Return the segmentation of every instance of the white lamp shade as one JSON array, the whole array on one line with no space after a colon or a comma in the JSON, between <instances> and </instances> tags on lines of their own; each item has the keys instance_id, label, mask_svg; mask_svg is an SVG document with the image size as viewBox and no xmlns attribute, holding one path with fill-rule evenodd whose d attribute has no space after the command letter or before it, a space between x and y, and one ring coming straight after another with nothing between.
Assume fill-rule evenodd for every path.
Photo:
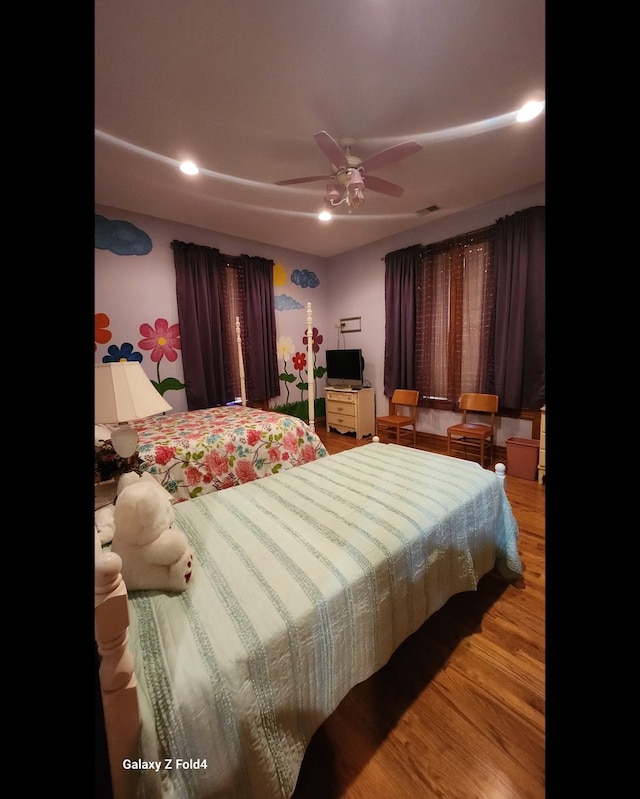
<instances>
[{"instance_id":1,"label":"white lamp shade","mask_svg":"<svg viewBox=\"0 0 640 799\"><path fill-rule=\"evenodd\" d=\"M120 423L155 415L172 409L171 405L164 399L154 386L138 362L121 361L121 362L95 365L95 423Z\"/></svg>"}]
</instances>

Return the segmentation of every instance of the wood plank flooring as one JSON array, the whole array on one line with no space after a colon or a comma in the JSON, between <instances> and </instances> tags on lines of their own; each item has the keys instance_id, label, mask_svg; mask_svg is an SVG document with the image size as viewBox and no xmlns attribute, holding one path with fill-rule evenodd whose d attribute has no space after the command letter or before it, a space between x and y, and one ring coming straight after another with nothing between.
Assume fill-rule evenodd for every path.
<instances>
[{"instance_id":1,"label":"wood plank flooring","mask_svg":"<svg viewBox=\"0 0 640 799\"><path fill-rule=\"evenodd\" d=\"M478 591L455 595L398 649L385 667L366 681L354 687L330 718L319 728L306 753L293 799L542 799L545 795L545 487L535 482L507 476L505 487L520 529L519 548L525 571L521 585L516 588L489 574L481 580ZM327 431L322 421L315 428L331 454L353 446L367 445L370 441Z\"/></svg>"}]
</instances>

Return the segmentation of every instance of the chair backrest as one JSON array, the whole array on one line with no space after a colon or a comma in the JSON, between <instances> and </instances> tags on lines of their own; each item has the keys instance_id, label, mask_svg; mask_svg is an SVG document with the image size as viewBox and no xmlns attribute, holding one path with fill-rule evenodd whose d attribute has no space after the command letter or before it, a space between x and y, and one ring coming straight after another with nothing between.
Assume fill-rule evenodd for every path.
<instances>
[{"instance_id":1,"label":"chair backrest","mask_svg":"<svg viewBox=\"0 0 640 799\"><path fill-rule=\"evenodd\" d=\"M416 390L400 389L395 389L389 403L389 415L400 415L398 406L405 407L411 409L408 418L415 419L419 398L419 392Z\"/></svg>"},{"instance_id":2,"label":"chair backrest","mask_svg":"<svg viewBox=\"0 0 640 799\"><path fill-rule=\"evenodd\" d=\"M499 400L498 395L477 393L464 393L460 396L459 409L473 412L490 413L494 414L498 412Z\"/></svg>"},{"instance_id":3,"label":"chair backrest","mask_svg":"<svg viewBox=\"0 0 640 799\"><path fill-rule=\"evenodd\" d=\"M490 420L487 420L487 425L493 429L494 423L494 418L499 406L499 396L491 394L471 393L464 393L460 396L459 407L463 414L463 423L466 423L467 412L486 414L490 414Z\"/></svg>"}]
</instances>

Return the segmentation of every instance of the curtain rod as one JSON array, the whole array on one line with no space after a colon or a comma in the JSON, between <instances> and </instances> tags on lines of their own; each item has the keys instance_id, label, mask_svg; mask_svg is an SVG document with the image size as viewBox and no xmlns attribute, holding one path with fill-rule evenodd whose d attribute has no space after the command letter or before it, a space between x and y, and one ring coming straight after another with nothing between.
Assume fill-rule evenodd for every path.
<instances>
[{"instance_id":1,"label":"curtain rod","mask_svg":"<svg viewBox=\"0 0 640 799\"><path fill-rule=\"evenodd\" d=\"M421 253L430 247L438 246L461 239L476 236L484 233L495 227L495 222L494 224L483 227L470 232L451 237L440 241L434 242L424 245L420 244L418 245L421 249ZM384 261L389 252L386 255L381 257L380 260ZM416 245L407 245L411 247Z\"/></svg>"}]
</instances>

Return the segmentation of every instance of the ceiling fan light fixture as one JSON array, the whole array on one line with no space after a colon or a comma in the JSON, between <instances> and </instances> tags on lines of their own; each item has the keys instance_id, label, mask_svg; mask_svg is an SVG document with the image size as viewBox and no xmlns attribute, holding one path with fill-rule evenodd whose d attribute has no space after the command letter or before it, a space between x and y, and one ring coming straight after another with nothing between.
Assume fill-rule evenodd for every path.
<instances>
[{"instance_id":1,"label":"ceiling fan light fixture","mask_svg":"<svg viewBox=\"0 0 640 799\"><path fill-rule=\"evenodd\" d=\"M340 200L340 193L336 185L330 182L327 186L325 196L325 201L334 204Z\"/></svg>"},{"instance_id":2,"label":"ceiling fan light fixture","mask_svg":"<svg viewBox=\"0 0 640 799\"><path fill-rule=\"evenodd\" d=\"M360 172L359 169L353 169L350 176L349 183L349 188L354 188L360 187L360 188L364 187L364 181Z\"/></svg>"},{"instance_id":3,"label":"ceiling fan light fixture","mask_svg":"<svg viewBox=\"0 0 640 799\"><path fill-rule=\"evenodd\" d=\"M364 190L364 181L359 170L356 167L351 173L349 183L347 189L347 203L349 207L359 208L365 203Z\"/></svg>"},{"instance_id":4,"label":"ceiling fan light fixture","mask_svg":"<svg viewBox=\"0 0 640 799\"><path fill-rule=\"evenodd\" d=\"M345 204L349 212L365 203L363 172L367 172L387 166L411 155L422 149L422 145L414 141L409 141L394 145L371 156L363 161L351 153L351 148L356 139L342 138L340 144L324 130L313 135L316 143L331 163L334 171L329 175L316 175L279 181L275 185L292 185L331 178L331 182L327 184L324 199L327 211L336 206ZM390 196L399 197L403 192L402 187L380 178L375 177L369 178L369 190Z\"/></svg>"},{"instance_id":5,"label":"ceiling fan light fixture","mask_svg":"<svg viewBox=\"0 0 640 799\"><path fill-rule=\"evenodd\" d=\"M357 208L362 206L365 201L364 193L362 187L357 185L353 188L350 186L348 194L349 201L348 204L353 207Z\"/></svg>"}]
</instances>

